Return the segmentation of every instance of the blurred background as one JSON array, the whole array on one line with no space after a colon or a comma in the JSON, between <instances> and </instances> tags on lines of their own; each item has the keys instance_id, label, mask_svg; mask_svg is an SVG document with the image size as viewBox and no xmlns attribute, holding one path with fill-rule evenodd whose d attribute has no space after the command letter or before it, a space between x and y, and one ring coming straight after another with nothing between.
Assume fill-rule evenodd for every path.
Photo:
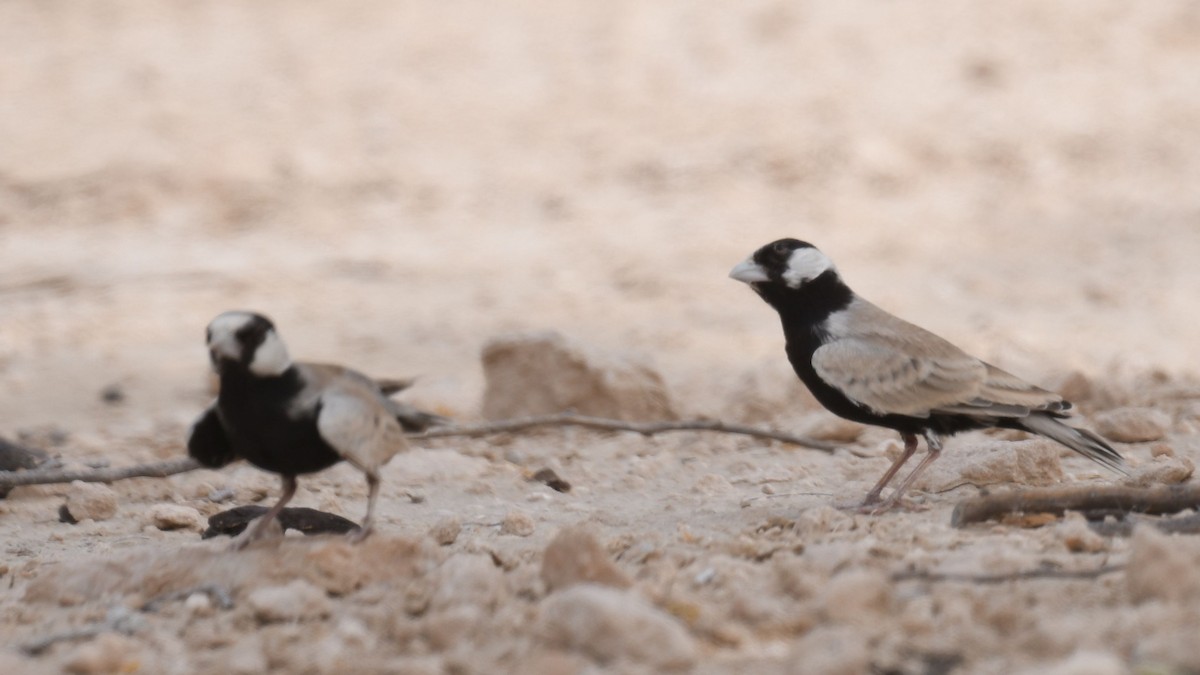
<instances>
[{"instance_id":1,"label":"blurred background","mask_svg":"<svg viewBox=\"0 0 1200 675\"><path fill-rule=\"evenodd\" d=\"M454 415L475 415L482 386L478 353L487 338L510 331L553 328L606 349L635 351L654 360L678 394L682 411L720 415L749 372L789 373L775 314L727 271L756 248L782 235L807 239L825 250L861 295L1035 381L1050 382L1072 369L1100 378L1153 369L1195 373L1200 335L1200 4L1186 1L847 2L550 0L403 2L359 0L163 2L10 0L0 4L0 431L36 426L129 431L188 422L206 401L203 326L223 309L252 308L273 316L295 357L342 362L381 376L421 375L414 399ZM106 387L124 397L117 407L101 401Z\"/></svg>"}]
</instances>

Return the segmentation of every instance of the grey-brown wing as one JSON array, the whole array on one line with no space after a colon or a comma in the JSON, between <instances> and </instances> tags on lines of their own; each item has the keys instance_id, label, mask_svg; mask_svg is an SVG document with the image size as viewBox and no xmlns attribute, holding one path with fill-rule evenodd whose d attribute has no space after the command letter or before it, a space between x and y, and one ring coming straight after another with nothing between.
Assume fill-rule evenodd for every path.
<instances>
[{"instance_id":1,"label":"grey-brown wing","mask_svg":"<svg viewBox=\"0 0 1200 675\"><path fill-rule=\"evenodd\" d=\"M814 369L822 379L853 401L878 413L926 417L936 409L963 403L977 398L985 380L987 369L984 363L945 343L948 348L915 350L909 349L900 341L880 336L868 336L861 338L847 338L826 344L816 350L812 358Z\"/></svg>"},{"instance_id":2,"label":"grey-brown wing","mask_svg":"<svg viewBox=\"0 0 1200 675\"><path fill-rule=\"evenodd\" d=\"M355 378L340 378L327 384L320 397L320 410L317 420L318 431L322 438L347 461L363 470L375 471L398 453L407 447L403 430L380 392L369 380L365 383Z\"/></svg>"}]
</instances>

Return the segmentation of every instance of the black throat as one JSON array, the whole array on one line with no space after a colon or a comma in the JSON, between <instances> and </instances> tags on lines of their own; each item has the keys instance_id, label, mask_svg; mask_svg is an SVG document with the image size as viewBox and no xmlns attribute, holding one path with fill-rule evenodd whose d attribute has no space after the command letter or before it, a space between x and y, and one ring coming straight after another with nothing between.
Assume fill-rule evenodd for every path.
<instances>
[{"instance_id":1,"label":"black throat","mask_svg":"<svg viewBox=\"0 0 1200 675\"><path fill-rule=\"evenodd\" d=\"M778 311L789 344L811 340L819 341L824 336L822 327L831 314L847 308L853 300L854 295L850 288L841 280L836 270L830 269L814 279L805 283L799 288L792 288L780 283L756 284L755 289L765 301Z\"/></svg>"}]
</instances>

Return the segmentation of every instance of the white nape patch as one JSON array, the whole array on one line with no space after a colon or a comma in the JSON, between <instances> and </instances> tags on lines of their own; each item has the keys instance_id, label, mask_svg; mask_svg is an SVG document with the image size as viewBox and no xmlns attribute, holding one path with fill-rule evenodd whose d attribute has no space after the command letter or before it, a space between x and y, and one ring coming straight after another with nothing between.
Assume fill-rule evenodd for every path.
<instances>
[{"instance_id":1,"label":"white nape patch","mask_svg":"<svg viewBox=\"0 0 1200 675\"><path fill-rule=\"evenodd\" d=\"M268 331L263 341L256 350L249 366L249 370L256 375L265 376L277 376L283 374L291 365L290 357L282 340L273 329Z\"/></svg>"},{"instance_id":2,"label":"white nape patch","mask_svg":"<svg viewBox=\"0 0 1200 675\"><path fill-rule=\"evenodd\" d=\"M759 282L765 282L769 281L769 277L765 269L754 261L752 257L740 263L733 268L729 274L730 278L749 284Z\"/></svg>"},{"instance_id":3,"label":"white nape patch","mask_svg":"<svg viewBox=\"0 0 1200 675\"><path fill-rule=\"evenodd\" d=\"M798 248L789 257L787 270L782 274L782 278L789 288L797 289L805 283L814 279L834 267L832 260L815 248Z\"/></svg>"}]
</instances>

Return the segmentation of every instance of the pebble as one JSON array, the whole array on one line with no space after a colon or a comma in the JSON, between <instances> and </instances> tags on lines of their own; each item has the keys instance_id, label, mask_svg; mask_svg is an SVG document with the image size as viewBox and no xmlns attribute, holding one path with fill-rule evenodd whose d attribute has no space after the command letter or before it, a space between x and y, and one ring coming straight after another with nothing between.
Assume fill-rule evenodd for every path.
<instances>
[{"instance_id":1,"label":"pebble","mask_svg":"<svg viewBox=\"0 0 1200 675\"><path fill-rule=\"evenodd\" d=\"M451 557L444 562L433 572L431 581L433 590L429 606L431 610L440 609L462 605L469 605L487 608L495 608L506 595L506 584L503 572L496 566L491 557L479 554L459 554Z\"/></svg>"},{"instance_id":2,"label":"pebble","mask_svg":"<svg viewBox=\"0 0 1200 675\"><path fill-rule=\"evenodd\" d=\"M456 541L462 530L462 523L460 519L452 516L441 520L431 527L429 531L429 536L440 545L444 546L448 546L452 544Z\"/></svg>"},{"instance_id":3,"label":"pebble","mask_svg":"<svg viewBox=\"0 0 1200 675\"><path fill-rule=\"evenodd\" d=\"M489 341L482 350L482 363L486 382L482 406L483 416L488 419L502 419L572 410L580 414L627 420L654 420L677 418L665 381L651 365L636 357L603 351L552 331L544 331L500 336Z\"/></svg>"},{"instance_id":4,"label":"pebble","mask_svg":"<svg viewBox=\"0 0 1200 675\"><path fill-rule=\"evenodd\" d=\"M1095 430L1102 435L1112 441L1130 443L1155 441L1163 439L1171 425L1171 417L1164 412L1149 408L1123 407L1096 414L1093 421Z\"/></svg>"},{"instance_id":5,"label":"pebble","mask_svg":"<svg viewBox=\"0 0 1200 675\"><path fill-rule=\"evenodd\" d=\"M77 521L91 519L97 521L107 520L115 515L118 507L118 501L116 493L106 485L97 483L87 483L80 481L73 481L66 496L65 510Z\"/></svg>"},{"instance_id":6,"label":"pebble","mask_svg":"<svg viewBox=\"0 0 1200 675\"><path fill-rule=\"evenodd\" d=\"M330 615L332 611L332 604L323 590L301 579L297 579L285 585L257 588L248 595L247 602L255 617L260 621L265 623L309 620L322 618Z\"/></svg>"},{"instance_id":7,"label":"pebble","mask_svg":"<svg viewBox=\"0 0 1200 675\"><path fill-rule=\"evenodd\" d=\"M63 668L65 672L75 675L105 675L113 673L133 673L142 669L141 647L133 639L117 633L103 633L93 640L77 648L67 660Z\"/></svg>"},{"instance_id":8,"label":"pebble","mask_svg":"<svg viewBox=\"0 0 1200 675\"><path fill-rule=\"evenodd\" d=\"M612 561L608 553L588 530L582 527L571 527L561 530L544 550L540 576L548 591L560 590L579 583L592 583L619 588L628 588L632 582Z\"/></svg>"},{"instance_id":9,"label":"pebble","mask_svg":"<svg viewBox=\"0 0 1200 675\"><path fill-rule=\"evenodd\" d=\"M543 600L539 609L538 632L550 646L581 652L601 664L622 661L644 664L658 671L679 671L691 668L697 660L697 648L691 636L677 620L633 593L591 584L582 584L554 593Z\"/></svg>"},{"instance_id":10,"label":"pebble","mask_svg":"<svg viewBox=\"0 0 1200 675\"><path fill-rule=\"evenodd\" d=\"M1192 603L1200 598L1200 567L1195 563L1200 557L1200 546L1190 538L1168 535L1149 525L1137 525L1131 538L1130 552L1125 574L1126 587L1132 599L1138 603L1155 600L1171 603Z\"/></svg>"},{"instance_id":11,"label":"pebble","mask_svg":"<svg viewBox=\"0 0 1200 675\"><path fill-rule=\"evenodd\" d=\"M197 509L188 506L173 504L156 504L150 510L148 516L150 523L159 530L173 530L186 529L200 531L206 529L206 521Z\"/></svg>"},{"instance_id":12,"label":"pebble","mask_svg":"<svg viewBox=\"0 0 1200 675\"><path fill-rule=\"evenodd\" d=\"M1164 455L1159 455L1152 461L1136 468L1131 477L1124 480L1125 484L1141 487L1148 487L1165 484L1178 484L1186 481L1194 474L1194 463L1186 457L1179 457Z\"/></svg>"},{"instance_id":13,"label":"pebble","mask_svg":"<svg viewBox=\"0 0 1200 675\"><path fill-rule=\"evenodd\" d=\"M1088 526L1086 518L1079 512L1072 511L1065 514L1062 521L1057 527L1057 533L1069 551L1077 553L1085 552L1092 553L1104 551L1109 548L1108 540L1094 531Z\"/></svg>"},{"instance_id":14,"label":"pebble","mask_svg":"<svg viewBox=\"0 0 1200 675\"><path fill-rule=\"evenodd\" d=\"M1064 660L1045 669L1039 667L1037 672L1047 675L1122 675L1127 672L1124 661L1113 653L1087 650L1082 650L1076 652Z\"/></svg>"},{"instance_id":15,"label":"pebble","mask_svg":"<svg viewBox=\"0 0 1200 675\"><path fill-rule=\"evenodd\" d=\"M526 537L532 534L536 528L533 519L527 514L521 511L515 510L507 513L501 523L500 532L502 534Z\"/></svg>"},{"instance_id":16,"label":"pebble","mask_svg":"<svg viewBox=\"0 0 1200 675\"><path fill-rule=\"evenodd\" d=\"M864 623L873 623L888 612L891 605L891 591L892 585L883 573L873 570L860 568L847 570L831 578L825 587L822 599L826 615L833 621L853 624Z\"/></svg>"}]
</instances>

